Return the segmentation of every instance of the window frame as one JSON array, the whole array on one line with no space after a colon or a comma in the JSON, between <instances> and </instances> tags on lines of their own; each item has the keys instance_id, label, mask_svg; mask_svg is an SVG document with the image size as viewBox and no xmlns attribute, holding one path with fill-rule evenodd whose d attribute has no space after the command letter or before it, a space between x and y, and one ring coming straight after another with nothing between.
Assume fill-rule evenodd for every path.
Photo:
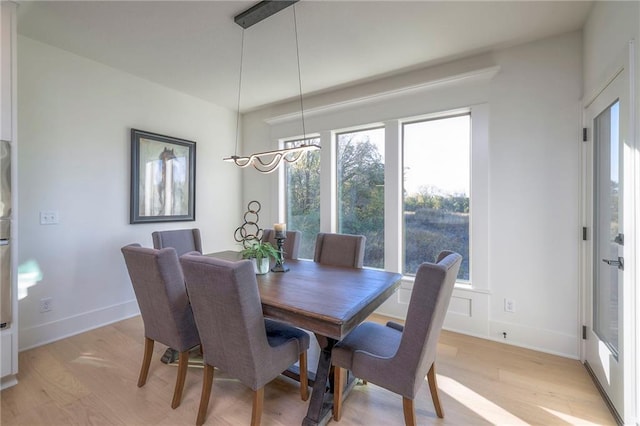
<instances>
[{"instance_id":1,"label":"window frame","mask_svg":"<svg viewBox=\"0 0 640 426\"><path fill-rule=\"evenodd\" d=\"M321 146L320 209L320 232L337 232L337 134L384 127L385 131L385 213L384 224L385 246L384 269L402 273L404 266L404 244L403 197L402 130L403 124L413 122L467 114L471 116L470 202L469 237L471 263L470 268L470 281L458 281L455 287L485 293L489 292L488 278L489 226L488 208L489 204L489 103L469 103L463 107L451 108L424 108L430 112L385 120L372 120L367 123L350 126L336 126L330 130L321 130L306 138L319 137ZM279 178L279 194L278 217L286 216L286 209L284 171ZM301 140L300 136L279 139L281 144L295 140ZM402 282L413 283L414 277L410 275L405 275Z\"/></svg>"}]
</instances>

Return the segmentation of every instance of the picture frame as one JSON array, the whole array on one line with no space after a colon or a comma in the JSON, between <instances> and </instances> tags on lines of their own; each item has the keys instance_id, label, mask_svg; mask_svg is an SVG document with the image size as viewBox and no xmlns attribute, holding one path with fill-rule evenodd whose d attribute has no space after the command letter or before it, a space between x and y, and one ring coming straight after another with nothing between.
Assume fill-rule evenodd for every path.
<instances>
[{"instance_id":1,"label":"picture frame","mask_svg":"<svg viewBox=\"0 0 640 426\"><path fill-rule=\"evenodd\" d=\"M131 177L130 200L130 224L157 222L184 221L195 221L195 202L196 142L136 129L131 129Z\"/></svg>"}]
</instances>

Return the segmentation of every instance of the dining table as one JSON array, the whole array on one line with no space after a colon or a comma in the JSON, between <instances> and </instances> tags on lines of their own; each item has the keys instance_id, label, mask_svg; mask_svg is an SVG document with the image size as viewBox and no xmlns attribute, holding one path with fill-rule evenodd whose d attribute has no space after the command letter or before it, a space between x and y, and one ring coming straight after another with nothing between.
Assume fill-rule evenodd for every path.
<instances>
[{"instance_id":1,"label":"dining table","mask_svg":"<svg viewBox=\"0 0 640 426\"><path fill-rule=\"evenodd\" d=\"M332 389L330 384L331 353L335 344L342 339L370 315L397 290L400 284L401 274L378 269L341 267L323 264L307 260L285 260L289 272L271 272L261 275L256 275L262 304L263 314L267 317L282 321L314 333L320 347L318 363L315 373L309 373L313 380L313 391L310 398L306 417L302 421L302 426L321 425L326 424L330 418L333 406ZM240 253L235 251L223 251L206 255L231 261L238 261L242 259Z\"/></svg>"}]
</instances>

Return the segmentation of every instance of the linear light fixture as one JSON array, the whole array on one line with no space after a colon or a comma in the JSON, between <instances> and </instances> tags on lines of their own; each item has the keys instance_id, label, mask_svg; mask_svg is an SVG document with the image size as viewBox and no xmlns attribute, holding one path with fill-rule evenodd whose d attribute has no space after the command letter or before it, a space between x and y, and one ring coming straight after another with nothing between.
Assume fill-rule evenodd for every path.
<instances>
[{"instance_id":1,"label":"linear light fixture","mask_svg":"<svg viewBox=\"0 0 640 426\"><path fill-rule=\"evenodd\" d=\"M242 69L244 49L244 30L295 3L300 0L283 1L277 0L264 0L234 17L234 21L243 28L242 39L238 97L236 131L236 143L235 154L222 160L234 163L241 168L252 166L261 173L270 173L277 169L283 162L294 163L298 161L306 151L321 149L319 145L306 143L306 132L305 128L299 53L297 25L297 21L294 7L293 11L299 86L299 96L301 113L303 137L303 144L295 147L254 153L248 156L239 156L237 152L239 132L240 100L242 77Z\"/></svg>"},{"instance_id":2,"label":"linear light fixture","mask_svg":"<svg viewBox=\"0 0 640 426\"><path fill-rule=\"evenodd\" d=\"M262 1L234 17L234 21L244 29L248 28L257 23L265 19L295 3L300 0L289 0L285 1Z\"/></svg>"}]
</instances>

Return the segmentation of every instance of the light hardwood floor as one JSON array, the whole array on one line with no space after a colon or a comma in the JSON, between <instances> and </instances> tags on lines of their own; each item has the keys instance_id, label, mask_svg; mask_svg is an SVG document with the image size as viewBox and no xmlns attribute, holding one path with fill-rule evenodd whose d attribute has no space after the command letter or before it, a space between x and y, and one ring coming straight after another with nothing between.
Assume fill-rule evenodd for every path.
<instances>
[{"instance_id":1,"label":"light hardwood floor","mask_svg":"<svg viewBox=\"0 0 640 426\"><path fill-rule=\"evenodd\" d=\"M173 411L170 406L177 368L160 363L160 358L166 347L157 343L147 383L142 389L136 386L143 349L143 329L140 316L21 353L19 385L2 391L0 424L6 425L195 425L203 369L194 367L188 370L182 404ZM584 367L577 361L449 332L443 331L438 348L437 375L445 418L439 420L435 415L426 382L416 401L417 420L419 425L521 425L525 424L546 425L615 425L614 421ZM400 397L370 383L365 386L356 386L344 403L343 417L339 425L403 425L402 402ZM242 425L250 423L252 391L216 370L206 425ZM300 400L297 384L282 376L266 386L262 425L299 425L306 412L306 403Z\"/></svg>"}]
</instances>

